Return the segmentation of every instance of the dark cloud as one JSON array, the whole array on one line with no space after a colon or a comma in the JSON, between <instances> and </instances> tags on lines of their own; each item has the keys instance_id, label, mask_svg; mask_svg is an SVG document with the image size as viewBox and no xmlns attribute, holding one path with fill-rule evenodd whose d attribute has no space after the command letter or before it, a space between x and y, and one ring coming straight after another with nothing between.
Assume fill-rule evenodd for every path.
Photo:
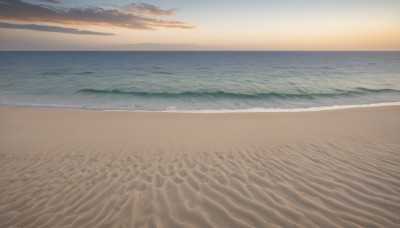
<instances>
[{"instance_id":1,"label":"dark cloud","mask_svg":"<svg viewBox=\"0 0 400 228\"><path fill-rule=\"evenodd\" d=\"M168 20L161 20L140 16L130 13L122 12L115 9L110 10L96 7L66 8L32 4L21 0L0 0L0 20L12 20L30 22L47 22L71 25L86 25L109 26L114 26L135 29L145 29L168 28L178 28L189 29L195 27L184 22Z\"/></svg>"},{"instance_id":2,"label":"dark cloud","mask_svg":"<svg viewBox=\"0 0 400 228\"><path fill-rule=\"evenodd\" d=\"M165 10L153 5L145 3L132 3L130 4L129 4L119 8L120 11L124 12L137 14L141 15L146 14L160 16L169 16L174 14L176 10L177 9L173 9Z\"/></svg>"},{"instance_id":3,"label":"dark cloud","mask_svg":"<svg viewBox=\"0 0 400 228\"><path fill-rule=\"evenodd\" d=\"M111 33L104 33L91 31L74 29L75 28L69 28L53 26L49 26L32 24L13 24L0 22L0 28L15 29L23 29L39 31L52 32L64 33L82 35L91 35L106 36L115 35Z\"/></svg>"},{"instance_id":4,"label":"dark cloud","mask_svg":"<svg viewBox=\"0 0 400 228\"><path fill-rule=\"evenodd\" d=\"M57 4L60 3L58 0L35 0L37 1L51 3Z\"/></svg>"}]
</instances>

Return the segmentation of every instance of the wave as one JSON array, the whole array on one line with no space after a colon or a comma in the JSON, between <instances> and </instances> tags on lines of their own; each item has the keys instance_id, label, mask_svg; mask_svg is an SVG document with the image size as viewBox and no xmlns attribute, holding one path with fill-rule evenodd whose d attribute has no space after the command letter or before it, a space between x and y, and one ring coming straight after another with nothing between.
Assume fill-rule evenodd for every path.
<instances>
[{"instance_id":1,"label":"wave","mask_svg":"<svg viewBox=\"0 0 400 228\"><path fill-rule=\"evenodd\" d=\"M295 108L297 107L289 108L250 108L228 109L171 109L167 108L161 109L146 109L124 108L116 108L94 107L82 105L72 105L50 104L21 103L17 102L0 102L0 106L11 107L19 107L42 108L68 109L87 110L97 111L120 112L118 111L127 112L150 112L183 113L205 113L203 114L212 113L259 113L282 112L312 112L321 111L336 110L347 109L362 108L377 107L396 106L400 106L400 101L392 102L370 103L361 104L343 105L317 106L313 106L302 108Z\"/></svg>"},{"instance_id":2,"label":"wave","mask_svg":"<svg viewBox=\"0 0 400 228\"><path fill-rule=\"evenodd\" d=\"M75 72L61 71L49 71L47 72L43 72L40 74L46 76L50 76L67 75L90 75L95 73L92 71Z\"/></svg>"},{"instance_id":3,"label":"wave","mask_svg":"<svg viewBox=\"0 0 400 228\"><path fill-rule=\"evenodd\" d=\"M172 72L164 71L155 71L151 73L157 74L168 75L173 75L173 73Z\"/></svg>"},{"instance_id":4,"label":"wave","mask_svg":"<svg viewBox=\"0 0 400 228\"><path fill-rule=\"evenodd\" d=\"M359 87L354 90L348 91L338 89L333 93L279 93L275 92L259 93L236 93L221 91L207 92L209 91L186 91L177 93L169 92L154 92L132 91L125 91L117 89L108 90L100 89L92 89L88 88L77 91L78 93L97 94L101 94L108 95L106 94L118 95L133 96L153 98L210 98L219 99L217 98L226 99L266 99L270 98L291 99L314 99L322 97L328 98L331 97L333 98L338 97L360 95L374 94L389 93L399 93L400 95L400 90L390 89L374 89Z\"/></svg>"},{"instance_id":5,"label":"wave","mask_svg":"<svg viewBox=\"0 0 400 228\"><path fill-rule=\"evenodd\" d=\"M86 71L82 72L77 72L73 74L80 75L87 75L94 74L94 72L92 71Z\"/></svg>"}]
</instances>

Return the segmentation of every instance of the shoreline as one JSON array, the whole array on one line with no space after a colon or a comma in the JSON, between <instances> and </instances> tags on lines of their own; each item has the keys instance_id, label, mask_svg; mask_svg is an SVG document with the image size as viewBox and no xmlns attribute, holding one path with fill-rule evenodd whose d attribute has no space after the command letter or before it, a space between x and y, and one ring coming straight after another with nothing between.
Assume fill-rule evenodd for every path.
<instances>
[{"instance_id":1,"label":"shoreline","mask_svg":"<svg viewBox=\"0 0 400 228\"><path fill-rule=\"evenodd\" d=\"M30 108L35 109L51 109L74 110L101 111L108 112L123 112L146 113L178 113L209 114L218 113L222 114L235 113L286 113L309 112L314 112L336 110L341 110L363 108L385 107L392 106L400 106L400 101L396 102L388 102L367 104L351 105L341 105L323 106L303 108L260 108L238 109L223 109L209 110L205 109L197 110L184 110L176 109L154 110L127 109L94 109L88 108L70 107L46 105L10 104L0 104L0 107Z\"/></svg>"},{"instance_id":2,"label":"shoreline","mask_svg":"<svg viewBox=\"0 0 400 228\"><path fill-rule=\"evenodd\" d=\"M400 118L400 105L393 106L365 107L304 112L248 112L226 113L195 113L171 112L119 111L109 111L77 109L43 108L11 107L0 106L0 127L4 125L0 135L10 137L13 142L10 146L24 140L29 141L38 146L51 145L55 147L60 144L82 147L75 135L79 135L87 140L89 148L98 146L114 150L120 147L120 144L135 147L139 144L143 144L155 150L167 146L181 147L200 146L207 150L217 148L224 148L227 144L231 144L235 147L245 148L263 140L276 141L280 145L295 142L318 140L365 140L370 139L383 141L396 138L400 141ZM47 132L57 132L50 137L57 137L52 141L47 140ZM15 135L7 135L7 131L14 132ZM22 134L25 138L23 140L17 136ZM30 144L21 144L23 149ZM8 123L14 123L16 127L9 126ZM136 141L131 141L130 136L135 137ZM271 142L269 146L275 146Z\"/></svg>"}]
</instances>

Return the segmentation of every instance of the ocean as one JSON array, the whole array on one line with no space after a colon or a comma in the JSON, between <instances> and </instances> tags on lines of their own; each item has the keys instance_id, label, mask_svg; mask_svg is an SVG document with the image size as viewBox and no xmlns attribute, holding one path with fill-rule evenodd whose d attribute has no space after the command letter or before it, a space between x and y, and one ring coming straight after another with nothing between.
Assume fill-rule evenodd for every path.
<instances>
[{"instance_id":1,"label":"ocean","mask_svg":"<svg viewBox=\"0 0 400 228\"><path fill-rule=\"evenodd\" d=\"M400 52L222 52L205 52L0 52L0 105L11 106L55 107L102 110L203 111L290 110L317 108L337 108L351 106L400 102Z\"/></svg>"}]
</instances>

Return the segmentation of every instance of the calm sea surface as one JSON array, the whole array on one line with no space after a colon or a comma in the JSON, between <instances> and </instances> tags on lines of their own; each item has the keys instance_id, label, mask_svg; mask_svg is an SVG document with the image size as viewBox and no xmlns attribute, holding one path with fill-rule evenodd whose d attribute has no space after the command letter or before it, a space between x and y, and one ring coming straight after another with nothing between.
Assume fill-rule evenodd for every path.
<instances>
[{"instance_id":1,"label":"calm sea surface","mask_svg":"<svg viewBox=\"0 0 400 228\"><path fill-rule=\"evenodd\" d=\"M333 106L371 104L400 101L400 52L0 52L0 105L54 107L63 107L95 109L162 110L231 110L261 108L269 109L273 108L286 109Z\"/></svg>"}]
</instances>

